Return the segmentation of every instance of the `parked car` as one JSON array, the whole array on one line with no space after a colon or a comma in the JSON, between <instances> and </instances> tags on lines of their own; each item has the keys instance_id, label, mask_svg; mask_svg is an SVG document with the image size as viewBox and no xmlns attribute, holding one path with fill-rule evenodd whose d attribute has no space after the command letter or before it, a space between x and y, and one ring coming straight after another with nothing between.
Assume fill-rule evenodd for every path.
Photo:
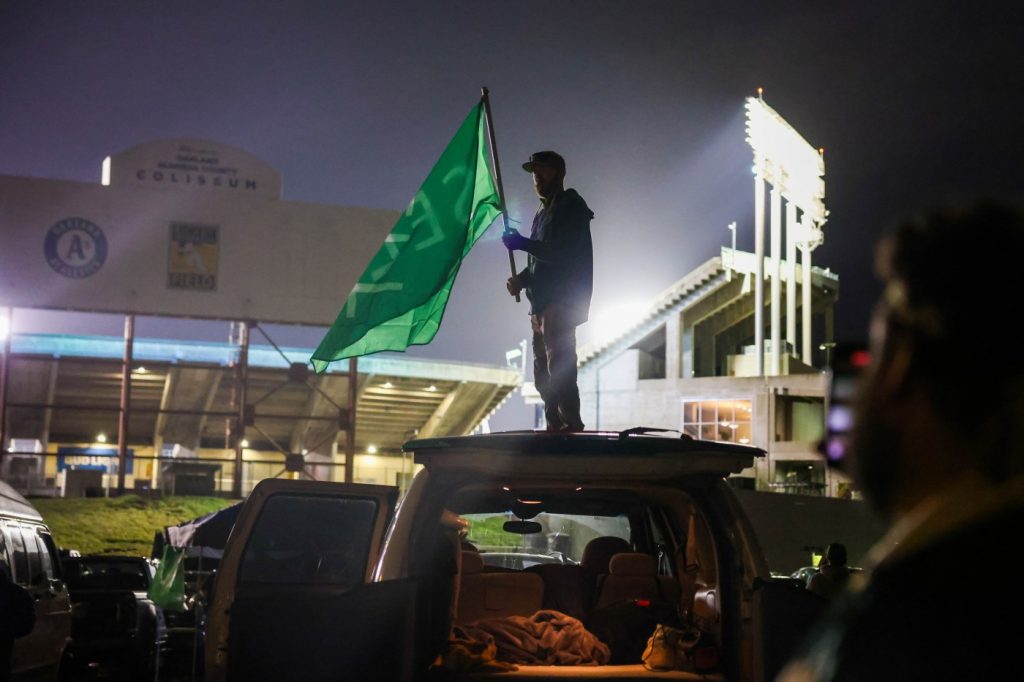
<instances>
[{"instance_id":1,"label":"parked car","mask_svg":"<svg viewBox=\"0 0 1024 682\"><path fill-rule=\"evenodd\" d=\"M34 627L29 635L15 640L12 664L13 679L53 679L67 663L71 629L70 607L67 590L62 578L60 560L49 529L36 509L7 483L0 481L0 569L8 573L15 582L28 590L35 604L36 618Z\"/></svg>"},{"instance_id":2,"label":"parked car","mask_svg":"<svg viewBox=\"0 0 1024 682\"><path fill-rule=\"evenodd\" d=\"M135 680L154 679L167 634L162 610L151 601L147 594L155 572L153 565L145 557L106 555L89 555L64 559L64 572L71 600L72 618L72 651L78 677L117 678Z\"/></svg>"},{"instance_id":3,"label":"parked car","mask_svg":"<svg viewBox=\"0 0 1024 682\"><path fill-rule=\"evenodd\" d=\"M820 572L820 568L815 566L804 566L791 573L789 577L801 581L805 585L812 576ZM859 574L863 572L862 567L848 566L849 570L851 574Z\"/></svg>"},{"instance_id":4,"label":"parked car","mask_svg":"<svg viewBox=\"0 0 1024 682\"><path fill-rule=\"evenodd\" d=\"M791 573L789 577L800 581L806 584L810 577L818 573L819 569L815 566L804 566Z\"/></svg>"},{"instance_id":5,"label":"parked car","mask_svg":"<svg viewBox=\"0 0 1024 682\"><path fill-rule=\"evenodd\" d=\"M771 680L810 625L790 603L807 601L807 591L771 578L765 556L726 478L751 466L764 452L746 446L649 435L634 428L621 434L521 432L412 441L404 446L422 466L397 510L398 489L387 486L273 479L260 482L245 502L223 554L210 605L205 648L207 681L288 679L300 675L305 680L369 679L416 680L432 675L455 680L477 678L433 667L454 625L484 617L533 614L572 590L584 605L607 603L634 577L670 596L716 652L704 679ZM582 548L564 564L543 564L520 571L486 572L472 524L514 533L555 532L571 536L565 547ZM664 677L645 670L638 659L615 670L619 678L639 679ZM556 672L548 666L520 665L516 678L547 679ZM613 554L595 561L589 548L600 545ZM578 674L592 679L601 674L589 665ZM558 678L573 676L573 668L559 667ZM518 521L502 524L492 518L509 515ZM587 571L605 572L596 581ZM583 624L595 613L581 613ZM468 530L470 545L461 544Z\"/></svg>"}]
</instances>

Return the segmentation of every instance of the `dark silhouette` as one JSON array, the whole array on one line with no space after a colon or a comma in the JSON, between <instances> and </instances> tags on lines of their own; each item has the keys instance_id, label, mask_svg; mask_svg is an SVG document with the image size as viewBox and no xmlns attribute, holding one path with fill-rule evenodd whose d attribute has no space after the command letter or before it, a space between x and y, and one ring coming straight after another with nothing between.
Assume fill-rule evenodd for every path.
<instances>
[{"instance_id":1,"label":"dark silhouette","mask_svg":"<svg viewBox=\"0 0 1024 682\"><path fill-rule=\"evenodd\" d=\"M807 589L829 600L841 593L846 587L851 573L847 563L847 551L845 545L838 543L833 543L827 546L818 566L819 571L808 578L807 583Z\"/></svg>"},{"instance_id":2,"label":"dark silhouette","mask_svg":"<svg viewBox=\"0 0 1024 682\"><path fill-rule=\"evenodd\" d=\"M27 590L12 581L5 565L0 562L0 682L10 680L14 639L27 636L31 632L35 622L34 604L31 596Z\"/></svg>"},{"instance_id":3,"label":"dark silhouette","mask_svg":"<svg viewBox=\"0 0 1024 682\"><path fill-rule=\"evenodd\" d=\"M1024 216L1010 208L979 204L968 208L936 212L906 223L879 245L877 266L885 288L872 319L871 360L858 395L852 452L854 475L864 494L892 525L885 539L868 555L866 585L837 599L812 640L780 676L785 680L985 680L1012 677L1019 668L1020 615L1024 610L1024 590L994 579L991 557L1017 538L1024 523L1024 354L1012 352L1007 334L1019 309L1024 273L1014 260L1024 251Z\"/></svg>"},{"instance_id":4,"label":"dark silhouette","mask_svg":"<svg viewBox=\"0 0 1024 682\"><path fill-rule=\"evenodd\" d=\"M560 155L551 151L534 153L522 168L533 175L534 186L542 205L533 219L530 239L510 230L503 235L503 242L510 250L522 250L529 254L527 267L507 281L507 290L514 296L524 289L531 303L535 384L544 401L548 430L583 431L584 425L580 416L580 401L577 383L575 327L587 321L593 286L593 260L590 224L594 214L574 189L564 189L565 161Z\"/></svg>"}]
</instances>

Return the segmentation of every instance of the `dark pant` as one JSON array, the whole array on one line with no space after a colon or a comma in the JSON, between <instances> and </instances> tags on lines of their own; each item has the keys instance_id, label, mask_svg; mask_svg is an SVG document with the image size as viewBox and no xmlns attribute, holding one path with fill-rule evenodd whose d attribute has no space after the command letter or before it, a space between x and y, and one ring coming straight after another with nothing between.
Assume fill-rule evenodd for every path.
<instances>
[{"instance_id":1,"label":"dark pant","mask_svg":"<svg viewBox=\"0 0 1024 682\"><path fill-rule=\"evenodd\" d=\"M576 324L568 310L561 305L550 305L539 315L530 316L533 332L532 345L534 356L534 378L536 387L544 401L546 418L549 429L565 429L582 432L584 425L580 416L580 400L577 382L577 361L575 331Z\"/></svg>"}]
</instances>

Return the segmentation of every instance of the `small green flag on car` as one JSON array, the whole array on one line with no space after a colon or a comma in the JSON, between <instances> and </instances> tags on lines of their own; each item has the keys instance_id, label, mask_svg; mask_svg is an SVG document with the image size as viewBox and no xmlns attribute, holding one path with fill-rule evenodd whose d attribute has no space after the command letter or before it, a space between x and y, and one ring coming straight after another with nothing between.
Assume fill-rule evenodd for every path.
<instances>
[{"instance_id":1,"label":"small green flag on car","mask_svg":"<svg viewBox=\"0 0 1024 682\"><path fill-rule=\"evenodd\" d=\"M428 344L437 333L455 279L464 258L500 212L500 200L491 175L485 135L485 121L482 102L471 111L354 287L334 323L310 359L317 374L322 374L332 361L384 351L402 351L410 346Z\"/></svg>"},{"instance_id":2,"label":"small green flag on car","mask_svg":"<svg viewBox=\"0 0 1024 682\"><path fill-rule=\"evenodd\" d=\"M172 547L168 545L164 549L160 564L154 577L148 593L149 598L158 606L166 611L179 612L184 612L184 578L185 568L184 563L185 549Z\"/></svg>"}]
</instances>

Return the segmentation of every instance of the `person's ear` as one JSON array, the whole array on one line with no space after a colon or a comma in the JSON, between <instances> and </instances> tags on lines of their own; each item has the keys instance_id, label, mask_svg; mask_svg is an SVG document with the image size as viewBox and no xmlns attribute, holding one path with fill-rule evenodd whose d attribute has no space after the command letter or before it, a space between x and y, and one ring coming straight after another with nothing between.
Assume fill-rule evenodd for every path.
<instances>
[{"instance_id":1,"label":"person's ear","mask_svg":"<svg viewBox=\"0 0 1024 682\"><path fill-rule=\"evenodd\" d=\"M912 353L906 344L900 344L894 351L887 366L883 382L884 389L891 395L903 395L910 389L910 373L912 362Z\"/></svg>"},{"instance_id":2,"label":"person's ear","mask_svg":"<svg viewBox=\"0 0 1024 682\"><path fill-rule=\"evenodd\" d=\"M903 334L890 334L887 338L885 347L878 365L875 369L875 378L873 391L877 397L886 399L904 397L913 390L911 379L913 362L913 353L910 340Z\"/></svg>"}]
</instances>

